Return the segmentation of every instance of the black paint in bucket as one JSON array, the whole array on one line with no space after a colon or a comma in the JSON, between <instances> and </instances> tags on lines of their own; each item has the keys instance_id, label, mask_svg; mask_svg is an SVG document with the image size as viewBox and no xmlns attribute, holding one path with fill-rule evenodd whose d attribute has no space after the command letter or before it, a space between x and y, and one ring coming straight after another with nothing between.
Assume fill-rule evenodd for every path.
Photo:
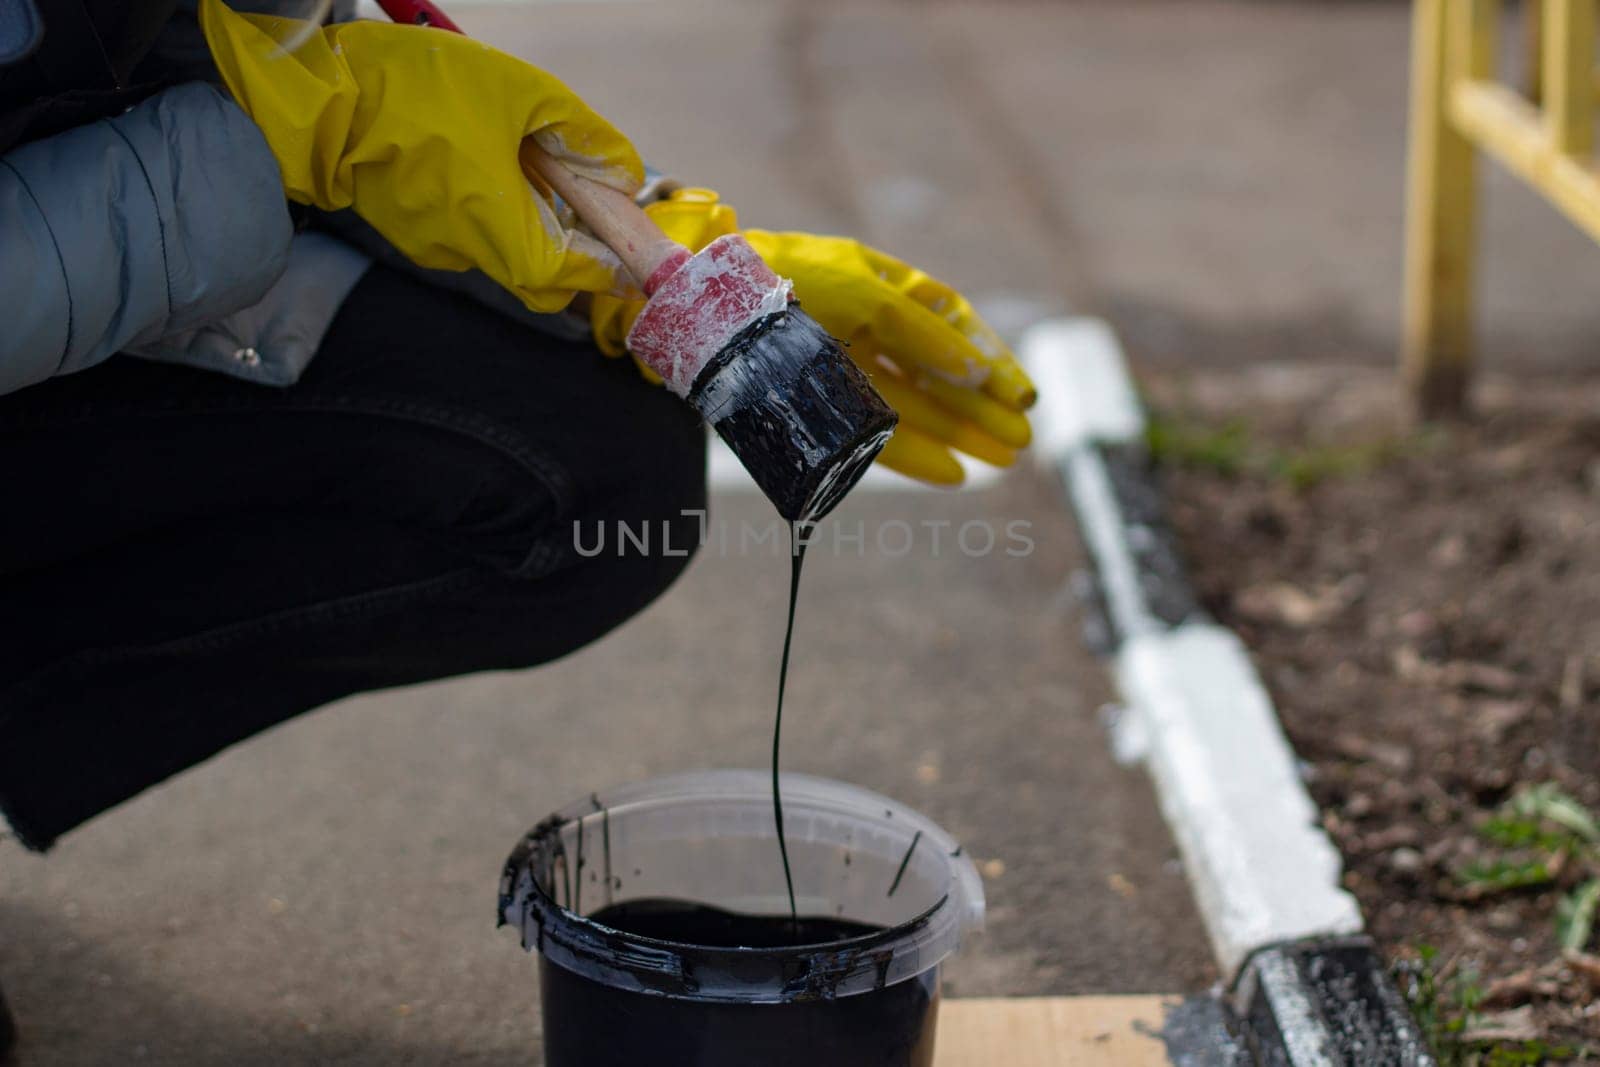
<instances>
[{"instance_id":1,"label":"black paint in bucket","mask_svg":"<svg viewBox=\"0 0 1600 1067\"><path fill-rule=\"evenodd\" d=\"M927 1067L932 1061L941 965L965 932L981 923L982 888L974 868L953 840L924 816L867 790L805 775L783 774L783 798L800 917L790 918L782 873L776 869L769 775L764 771L711 771L673 776L601 793L550 817L522 840L507 862L499 918L520 928L524 945L539 956L546 1063L551 1067L635 1067L658 1064L691 1067Z\"/></svg>"},{"instance_id":2,"label":"black paint in bucket","mask_svg":"<svg viewBox=\"0 0 1600 1067\"><path fill-rule=\"evenodd\" d=\"M938 971L863 994L840 998L800 996L781 1004L733 1003L623 990L541 959L540 972L546 1067L604 1067L652 1064L678 1064L714 1067L928 1067L932 1061ZM796 928L789 915L745 916L683 901L644 901L603 909L591 917L595 923L618 929L619 951L675 942L688 964L684 990L690 990L697 946L738 949L777 958L797 952L790 940ZM803 917L798 921L800 937L821 940L808 950L823 953L850 951L852 941L869 942L884 931L838 919Z\"/></svg>"}]
</instances>

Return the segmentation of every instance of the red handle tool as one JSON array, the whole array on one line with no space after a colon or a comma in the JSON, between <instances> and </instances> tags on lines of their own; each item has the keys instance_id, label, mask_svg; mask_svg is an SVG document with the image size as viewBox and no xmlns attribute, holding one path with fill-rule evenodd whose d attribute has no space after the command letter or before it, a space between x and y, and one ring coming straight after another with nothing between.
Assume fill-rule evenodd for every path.
<instances>
[{"instance_id":1,"label":"red handle tool","mask_svg":"<svg viewBox=\"0 0 1600 1067\"><path fill-rule=\"evenodd\" d=\"M458 33L462 32L459 27L434 4L427 0L378 0L379 5L393 22L434 27Z\"/></svg>"}]
</instances>

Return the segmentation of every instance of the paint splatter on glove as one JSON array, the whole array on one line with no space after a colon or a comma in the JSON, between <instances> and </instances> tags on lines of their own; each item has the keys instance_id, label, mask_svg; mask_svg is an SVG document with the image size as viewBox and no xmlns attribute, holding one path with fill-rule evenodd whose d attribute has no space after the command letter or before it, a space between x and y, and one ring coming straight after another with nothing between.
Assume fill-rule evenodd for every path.
<instances>
[{"instance_id":1,"label":"paint splatter on glove","mask_svg":"<svg viewBox=\"0 0 1600 1067\"><path fill-rule=\"evenodd\" d=\"M236 14L218 0L201 0L200 23L228 89L263 132L281 168L289 199L330 210L351 208L419 266L449 270L480 269L536 312L559 311L579 292L623 292L628 284L614 253L558 218L547 190L532 187L518 164L518 147L528 136L576 173L630 193L643 184L643 166L630 142L553 76L465 36L427 28L361 20L322 28L279 17Z\"/></svg>"},{"instance_id":2,"label":"paint splatter on glove","mask_svg":"<svg viewBox=\"0 0 1600 1067\"><path fill-rule=\"evenodd\" d=\"M958 292L901 261L848 238L745 229L745 238L777 273L793 280L799 302L827 331L847 342L850 355L901 417L900 427L878 461L908 476L939 484L959 485L965 477L952 449L998 466L1010 465L1032 437L1025 411L1035 401L1035 389L1008 349ZM738 230L737 213L707 189L682 189L645 209L669 236L697 250L714 238ZM592 305L591 322L598 345L609 355L621 355L628 330L642 305L633 300L597 296Z\"/></svg>"}]
</instances>

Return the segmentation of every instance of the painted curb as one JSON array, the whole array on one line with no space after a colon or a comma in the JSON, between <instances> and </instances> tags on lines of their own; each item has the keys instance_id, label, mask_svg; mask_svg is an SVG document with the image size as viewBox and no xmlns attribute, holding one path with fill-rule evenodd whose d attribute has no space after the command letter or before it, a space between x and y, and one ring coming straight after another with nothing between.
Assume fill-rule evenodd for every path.
<instances>
[{"instance_id":1,"label":"painted curb","mask_svg":"<svg viewBox=\"0 0 1600 1067\"><path fill-rule=\"evenodd\" d=\"M1113 672L1146 740L1145 763L1157 785L1162 809L1183 853L1219 964L1227 975L1235 973L1250 953L1266 945L1307 937L1360 932L1363 924L1355 900L1339 886L1342 859L1317 825L1317 810L1298 779L1294 758L1242 644L1231 632L1208 622L1187 622L1169 631L1143 634L1125 641L1115 655Z\"/></svg>"},{"instance_id":2,"label":"painted curb","mask_svg":"<svg viewBox=\"0 0 1600 1067\"><path fill-rule=\"evenodd\" d=\"M1239 639L1206 617L1188 581L1174 537L1165 522L1143 444L1144 420L1117 338L1103 321L1076 319L1042 323L1025 334L1019 350L1041 394L1040 458L1062 476L1095 568L1109 623L1109 648L1113 675L1128 707L1117 723L1117 749L1141 755L1184 859L1216 958L1225 974L1235 976L1252 953L1274 944L1360 933L1363 927L1357 903L1339 884L1340 856L1317 824L1317 809L1301 783L1294 757L1264 688Z\"/></svg>"},{"instance_id":3,"label":"painted curb","mask_svg":"<svg viewBox=\"0 0 1600 1067\"><path fill-rule=\"evenodd\" d=\"M1108 324L1091 318L1043 322L1025 333L1018 352L1040 388L1038 454L1062 478L1096 573L1080 596L1098 616L1094 630L1126 705L1112 718L1113 750L1120 758L1144 762L1181 854L1228 991L1203 1029L1237 1035L1252 1062L1273 1067L1433 1067L1435 1061L1364 930L1357 901L1340 886L1341 857L1318 823L1318 815L1268 695L1241 640L1206 615L1188 579L1175 534L1168 526L1144 440L1145 420L1119 344ZM1204 1057L1176 1056L1174 1062L1231 1064L1226 1042L1211 1042Z\"/></svg>"},{"instance_id":4,"label":"painted curb","mask_svg":"<svg viewBox=\"0 0 1600 1067\"><path fill-rule=\"evenodd\" d=\"M1250 959L1230 999L1239 1032L1256 1063L1268 1067L1342 1067L1346 1065L1391 1065L1395 1067L1435 1067L1436 1061L1368 938L1360 937L1277 946L1260 952Z\"/></svg>"}]
</instances>

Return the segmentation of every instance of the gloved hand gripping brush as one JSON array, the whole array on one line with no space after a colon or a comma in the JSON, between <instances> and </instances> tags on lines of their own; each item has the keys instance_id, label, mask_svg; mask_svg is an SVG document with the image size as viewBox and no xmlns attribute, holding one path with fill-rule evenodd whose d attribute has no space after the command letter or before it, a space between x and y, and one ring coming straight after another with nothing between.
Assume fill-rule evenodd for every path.
<instances>
[{"instance_id":1,"label":"gloved hand gripping brush","mask_svg":"<svg viewBox=\"0 0 1600 1067\"><path fill-rule=\"evenodd\" d=\"M898 417L838 344L794 301L791 284L771 270L741 234L719 236L696 254L669 238L628 194L575 173L527 138L518 156L530 180L547 184L622 261L649 299L627 335L627 348L660 376L671 391L691 403L729 446L784 519L814 522L827 514L855 484L891 437ZM379 0L392 20L460 32L454 24L427 0Z\"/></svg>"},{"instance_id":2,"label":"gloved hand gripping brush","mask_svg":"<svg viewBox=\"0 0 1600 1067\"><path fill-rule=\"evenodd\" d=\"M900 416L894 435L877 457L877 463L912 478L938 485L960 485L967 476L957 452L995 466L1010 466L1032 438L1026 414L1037 391L1004 342L960 292L890 254L845 237L740 228L735 210L707 188L674 188L644 209L666 236L696 252L726 234L740 233L772 271L793 281L795 295L827 333L846 341L849 356ZM588 311L596 345L609 357L626 355L628 333L646 306L642 294L594 291ZM405 0L385 0L395 19L460 32L436 7ZM554 142L558 149L589 139L564 134ZM662 377L640 360L647 377L657 381Z\"/></svg>"},{"instance_id":3,"label":"gloved hand gripping brush","mask_svg":"<svg viewBox=\"0 0 1600 1067\"><path fill-rule=\"evenodd\" d=\"M891 437L898 417L842 349L794 300L791 283L772 271L741 234L719 236L695 255L668 238L629 196L575 175L528 140L521 149L521 160L545 180L639 280L648 300L626 337L627 349L657 373L672 392L688 400L726 443L786 520L813 522L823 517L848 493Z\"/></svg>"}]
</instances>

